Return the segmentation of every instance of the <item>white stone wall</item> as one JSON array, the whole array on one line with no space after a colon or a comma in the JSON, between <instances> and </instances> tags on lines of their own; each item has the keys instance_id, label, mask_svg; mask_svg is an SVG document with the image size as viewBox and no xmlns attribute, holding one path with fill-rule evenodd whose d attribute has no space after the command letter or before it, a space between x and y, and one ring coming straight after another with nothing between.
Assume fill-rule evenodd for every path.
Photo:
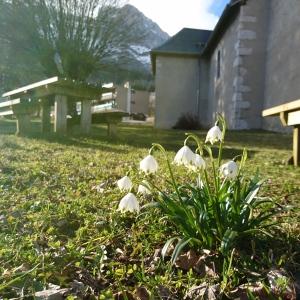
<instances>
[{"instance_id":1,"label":"white stone wall","mask_svg":"<svg viewBox=\"0 0 300 300\"><path fill-rule=\"evenodd\" d=\"M300 0L271 0L270 11L267 50L265 83L264 108L269 108L276 105L295 100L300 99ZM283 129L278 117L264 118L263 128L269 130L282 131Z\"/></svg>"},{"instance_id":2,"label":"white stone wall","mask_svg":"<svg viewBox=\"0 0 300 300\"><path fill-rule=\"evenodd\" d=\"M188 113L197 114L199 99L199 60L195 58L179 57L161 56L156 56L156 73L155 78L156 96L155 119L155 126L158 128L172 128L176 123L181 114Z\"/></svg>"}]
</instances>

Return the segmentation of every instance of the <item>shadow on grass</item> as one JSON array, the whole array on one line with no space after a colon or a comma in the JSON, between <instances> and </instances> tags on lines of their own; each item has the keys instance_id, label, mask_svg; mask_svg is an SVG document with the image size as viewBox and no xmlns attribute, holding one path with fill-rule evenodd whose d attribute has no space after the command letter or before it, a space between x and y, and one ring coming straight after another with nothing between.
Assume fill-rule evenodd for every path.
<instances>
[{"instance_id":1,"label":"shadow on grass","mask_svg":"<svg viewBox=\"0 0 300 300\"><path fill-rule=\"evenodd\" d=\"M117 136L113 137L107 136L107 129L106 125L93 125L90 135L84 135L80 134L79 126L74 126L69 130L67 135L60 137L53 133L43 134L39 131L41 126L39 120L32 122L32 132L27 137L46 141L52 143L59 143L63 145L69 145L83 148L96 149L103 149L115 152L125 152L127 151L113 146L123 145L132 147L149 149L153 142L162 144L166 150L176 152L181 146L185 137L185 131L177 130L169 130L157 129L150 126L132 125L119 125ZM257 151L257 148L265 148L281 150L292 150L292 137L289 135L263 131L228 131L226 137L226 143L227 147L224 150L224 158L228 159L241 154L244 147L248 149L248 155L251 156ZM0 120L0 134L14 134L16 129L15 122L11 120L7 121ZM206 131L195 131L201 140L205 141ZM216 151L214 148L214 155L216 155Z\"/></svg>"}]
</instances>

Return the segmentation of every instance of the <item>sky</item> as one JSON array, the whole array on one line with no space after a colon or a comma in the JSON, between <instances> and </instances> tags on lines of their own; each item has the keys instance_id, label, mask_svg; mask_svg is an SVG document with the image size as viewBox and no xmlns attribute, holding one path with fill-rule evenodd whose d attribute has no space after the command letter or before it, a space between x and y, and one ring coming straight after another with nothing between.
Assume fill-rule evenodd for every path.
<instances>
[{"instance_id":1,"label":"sky","mask_svg":"<svg viewBox=\"0 0 300 300\"><path fill-rule=\"evenodd\" d=\"M162 30L172 36L184 27L203 29L213 29L219 18L224 8L229 1L230 0L128 0L128 2L138 8L145 15L160 26Z\"/></svg>"}]
</instances>

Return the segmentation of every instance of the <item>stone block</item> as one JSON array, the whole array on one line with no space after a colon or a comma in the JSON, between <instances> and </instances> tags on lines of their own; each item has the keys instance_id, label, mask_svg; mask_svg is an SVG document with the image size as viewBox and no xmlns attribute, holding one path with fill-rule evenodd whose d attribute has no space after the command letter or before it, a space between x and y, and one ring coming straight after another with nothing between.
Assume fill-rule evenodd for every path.
<instances>
[{"instance_id":1,"label":"stone block","mask_svg":"<svg viewBox=\"0 0 300 300\"><path fill-rule=\"evenodd\" d=\"M233 66L233 67L237 67L242 65L243 64L243 60L242 57L238 56L234 59Z\"/></svg>"},{"instance_id":2,"label":"stone block","mask_svg":"<svg viewBox=\"0 0 300 300\"><path fill-rule=\"evenodd\" d=\"M241 101L243 101L243 97L242 93L238 92L235 92L233 95L232 101L235 103Z\"/></svg>"},{"instance_id":3,"label":"stone block","mask_svg":"<svg viewBox=\"0 0 300 300\"><path fill-rule=\"evenodd\" d=\"M244 81L243 77L241 76L236 76L233 80L233 86L236 88L241 85L243 85Z\"/></svg>"},{"instance_id":4,"label":"stone block","mask_svg":"<svg viewBox=\"0 0 300 300\"><path fill-rule=\"evenodd\" d=\"M240 18L240 22L249 23L253 23L257 22L257 18L255 16L251 16L241 15Z\"/></svg>"},{"instance_id":5,"label":"stone block","mask_svg":"<svg viewBox=\"0 0 300 300\"><path fill-rule=\"evenodd\" d=\"M244 48L242 47L238 49L238 55L243 56L247 56L252 55L253 51L253 49L251 48Z\"/></svg>"},{"instance_id":6,"label":"stone block","mask_svg":"<svg viewBox=\"0 0 300 300\"><path fill-rule=\"evenodd\" d=\"M236 103L236 108L239 109L246 109L250 108L251 104L250 106L250 102L246 101L240 101Z\"/></svg>"},{"instance_id":7,"label":"stone block","mask_svg":"<svg viewBox=\"0 0 300 300\"><path fill-rule=\"evenodd\" d=\"M240 85L237 87L237 91L242 93L246 93L251 92L252 89L248 86L244 85Z\"/></svg>"},{"instance_id":8,"label":"stone block","mask_svg":"<svg viewBox=\"0 0 300 300\"><path fill-rule=\"evenodd\" d=\"M238 35L238 39L243 40L255 40L256 38L256 32L251 30L239 30Z\"/></svg>"}]
</instances>

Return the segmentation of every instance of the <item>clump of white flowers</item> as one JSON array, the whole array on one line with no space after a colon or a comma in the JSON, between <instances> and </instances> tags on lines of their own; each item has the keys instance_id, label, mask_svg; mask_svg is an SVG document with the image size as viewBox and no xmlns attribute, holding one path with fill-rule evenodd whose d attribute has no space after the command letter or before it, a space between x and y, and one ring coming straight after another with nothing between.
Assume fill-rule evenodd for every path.
<instances>
[{"instance_id":1,"label":"clump of white flowers","mask_svg":"<svg viewBox=\"0 0 300 300\"><path fill-rule=\"evenodd\" d=\"M140 180L135 188L136 177L132 177L133 183L128 174L116 182L120 190L127 193L119 202L118 210L122 212L139 213L141 208L135 192L139 195L141 200L152 199L152 203L147 203L147 207L154 207L176 227L176 236L169 238L162 250L163 258L171 244L175 249L171 257L171 262L175 263L181 250L189 244L200 249L208 249L221 252L224 257L233 257L233 251L240 237L266 230L266 215L270 220L277 211L277 206L266 207L257 195L262 182L256 177L252 179L244 177L242 170L247 157L246 150L241 156L239 166L236 162L236 157L224 163L222 161L223 146L226 130L226 122L222 116L218 116L218 120L208 132L204 143L196 134L188 134L183 145L176 154L172 163L166 150L159 144L153 144L148 154L139 162L139 176ZM165 181L165 187L161 184L168 174L160 174L159 167L154 150L159 150L165 160L170 175ZM185 175L185 183L179 182L178 177L174 170L175 166L183 166L192 172ZM187 145L192 139L192 145L196 145L195 150ZM262 214L253 214L253 210L261 210ZM214 156L214 149L218 147L218 156ZM217 147L211 146L218 142Z\"/></svg>"},{"instance_id":2,"label":"clump of white flowers","mask_svg":"<svg viewBox=\"0 0 300 300\"><path fill-rule=\"evenodd\" d=\"M198 177L196 180L196 188L203 189L208 183L207 169L207 164L203 157L203 151L206 150L212 161L214 160L210 146L201 143L200 139L195 134L188 134L187 138L185 139L183 147L179 149L174 158L173 163L178 166L184 166L193 172L198 173ZM155 185L149 183L154 179L159 169L159 165L152 153L155 148L163 152L167 161L172 181L174 182L174 177L166 152L162 146L154 143L147 156L142 159L139 164L139 169L147 180L142 180L137 189L137 194L140 196L150 195L154 196ZM119 204L119 210L122 212L139 212L140 208L137 197L133 193L134 186L128 175L125 176L116 182L120 190L128 192L128 194L122 198ZM221 179L235 179L238 175L238 166L233 160L221 165L221 152L220 150L218 160L218 171L214 171L214 176L217 176ZM216 123L207 133L205 143L209 142L213 144L220 141L220 148L222 151L222 145L224 138L226 125L224 120L221 116ZM197 145L195 152L186 144L191 138ZM217 124L221 121L222 131ZM215 168L213 161L212 163L213 168ZM217 178L214 182L218 182ZM174 187L176 186L175 182Z\"/></svg>"}]
</instances>

